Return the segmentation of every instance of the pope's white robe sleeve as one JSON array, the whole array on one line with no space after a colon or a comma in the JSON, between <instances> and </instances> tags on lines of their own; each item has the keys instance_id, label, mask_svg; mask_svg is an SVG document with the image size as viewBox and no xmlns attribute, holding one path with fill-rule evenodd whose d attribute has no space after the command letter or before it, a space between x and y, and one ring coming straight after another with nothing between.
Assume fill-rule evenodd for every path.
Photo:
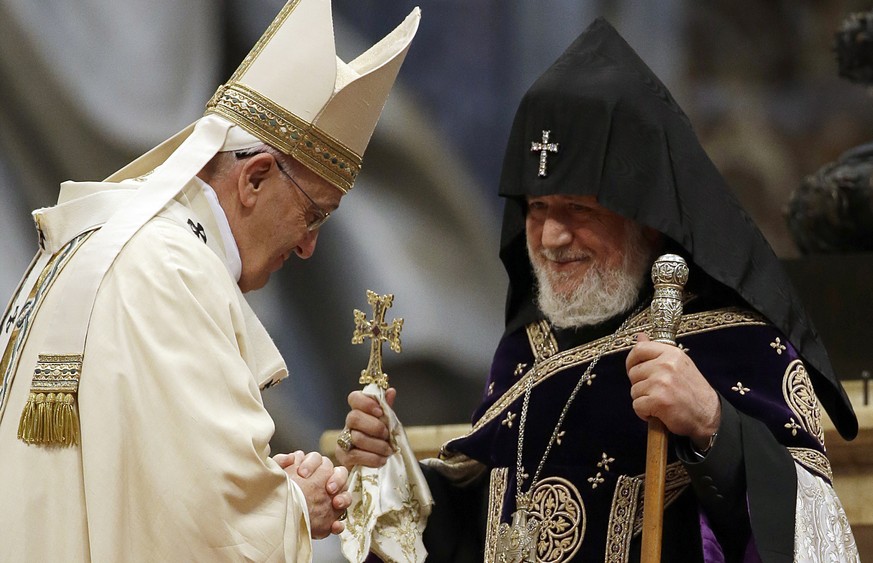
<instances>
[{"instance_id":1,"label":"pope's white robe sleeve","mask_svg":"<svg viewBox=\"0 0 873 563\"><path fill-rule=\"evenodd\" d=\"M93 561L310 561L311 551L308 511L301 490L270 457L269 442L275 426L264 408L256 380L257 358L250 357L256 347L248 338L238 290L221 261L196 237L174 222L161 218L152 220L128 243L107 275L99 291L86 344L79 394L85 507Z\"/></svg>"}]
</instances>

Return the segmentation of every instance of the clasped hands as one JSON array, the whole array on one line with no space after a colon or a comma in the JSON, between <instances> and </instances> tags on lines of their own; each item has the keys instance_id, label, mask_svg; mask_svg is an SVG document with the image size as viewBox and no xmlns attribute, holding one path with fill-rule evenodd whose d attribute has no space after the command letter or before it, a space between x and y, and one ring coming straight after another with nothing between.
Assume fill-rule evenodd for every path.
<instances>
[{"instance_id":1,"label":"clasped hands","mask_svg":"<svg viewBox=\"0 0 873 563\"><path fill-rule=\"evenodd\" d=\"M320 539L332 534L340 534L345 527L342 521L345 517L346 509L351 505L351 496L347 491L348 470L343 466L334 467L330 459L316 452L305 454L301 451L286 454L278 454L272 457L286 473L301 489L306 499L309 513L312 539Z\"/></svg>"}]
</instances>

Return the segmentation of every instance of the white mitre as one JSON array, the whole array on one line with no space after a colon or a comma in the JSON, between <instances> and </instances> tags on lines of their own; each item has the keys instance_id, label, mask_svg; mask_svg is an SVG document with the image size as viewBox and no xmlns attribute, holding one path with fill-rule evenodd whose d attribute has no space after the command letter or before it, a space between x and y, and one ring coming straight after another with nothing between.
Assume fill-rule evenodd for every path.
<instances>
[{"instance_id":1,"label":"white mitre","mask_svg":"<svg viewBox=\"0 0 873 563\"><path fill-rule=\"evenodd\" d=\"M330 0L289 0L229 80L218 89L206 106L206 116L221 116L262 141L295 158L345 193L350 190L361 168L364 152L420 22L420 10L416 7L392 32L348 64L336 56ZM192 133L195 123L107 179L113 181L140 176L161 164ZM234 151L239 143L221 149Z\"/></svg>"}]
</instances>

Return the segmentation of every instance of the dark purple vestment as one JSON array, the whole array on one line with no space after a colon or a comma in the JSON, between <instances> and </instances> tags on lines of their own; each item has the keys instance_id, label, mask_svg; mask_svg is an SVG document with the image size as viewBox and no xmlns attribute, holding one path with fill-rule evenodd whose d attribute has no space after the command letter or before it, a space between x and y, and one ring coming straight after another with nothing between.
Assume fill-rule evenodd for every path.
<instances>
[{"instance_id":1,"label":"dark purple vestment","mask_svg":"<svg viewBox=\"0 0 873 563\"><path fill-rule=\"evenodd\" d=\"M547 459L537 485L532 513L542 523L537 556L544 561L635 561L641 523L647 424L633 412L625 361L636 333L647 328L647 312L641 313L623 332L605 334L589 342L573 342L574 334L553 333L546 322L533 323L503 337L497 349L483 400L475 414L473 432L448 444L448 449L478 460L490 468L489 487L491 493L485 559L496 542L499 523L509 522L516 507L516 458L522 402L528 379L534 377L524 437L523 472L533 476L568 396L600 349L607 348L580 390L566 416L559 439ZM685 314L677 341L721 396L726 411L735 406L737 417L761 420L774 438L808 469L830 480L829 465L825 457L819 410L806 370L786 337L758 315L735 307ZM719 529L711 524L731 514L710 514L697 498L690 474L678 456L672 435L667 476L664 545L666 561L758 560L751 534ZM743 516L760 503L746 503L743 460L733 456L730 478L741 480L731 499L726 499L727 509L738 504ZM794 471L769 477L786 482L788 487L772 487L773 494L793 495ZM786 528L793 534L793 512L778 517L791 519ZM793 507L794 496L773 505ZM717 440L711 453L715 455L721 445ZM706 490L706 476L697 485ZM726 483L726 491L738 485ZM773 499L761 499L765 506Z\"/></svg>"}]
</instances>

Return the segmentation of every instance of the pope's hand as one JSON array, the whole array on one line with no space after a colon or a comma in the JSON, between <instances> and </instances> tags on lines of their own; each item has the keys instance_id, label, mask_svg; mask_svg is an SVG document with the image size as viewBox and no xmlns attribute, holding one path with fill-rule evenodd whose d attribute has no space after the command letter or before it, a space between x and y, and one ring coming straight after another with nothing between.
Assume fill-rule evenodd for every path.
<instances>
[{"instance_id":1,"label":"pope's hand","mask_svg":"<svg viewBox=\"0 0 873 563\"><path fill-rule=\"evenodd\" d=\"M324 538L331 533L338 534L344 530L344 524L340 519L351 504L351 497L347 490L348 472L345 467L334 467L330 459L316 452L305 454L300 450L291 454L278 454L273 458L297 484L301 489L306 499L310 518L311 534L314 539Z\"/></svg>"},{"instance_id":2,"label":"pope's hand","mask_svg":"<svg viewBox=\"0 0 873 563\"><path fill-rule=\"evenodd\" d=\"M631 397L635 413L644 420L655 417L661 420L669 431L677 435L688 436L696 446L702 449L709 443L710 436L718 430L720 419L720 401L717 394L685 352L676 346L652 341L641 332L637 337L637 342L626 359L626 366L631 385Z\"/></svg>"},{"instance_id":3,"label":"pope's hand","mask_svg":"<svg viewBox=\"0 0 873 563\"><path fill-rule=\"evenodd\" d=\"M390 439L387 417L376 399L365 394L361 391L354 391L348 395L348 403L351 409L347 415L345 428L351 433L351 448L347 451L337 446L335 451L336 459L344 466L350 469L357 464L370 467L382 467L394 452ZM389 388L385 395L387 404L393 407L396 392L395 388Z\"/></svg>"}]
</instances>

